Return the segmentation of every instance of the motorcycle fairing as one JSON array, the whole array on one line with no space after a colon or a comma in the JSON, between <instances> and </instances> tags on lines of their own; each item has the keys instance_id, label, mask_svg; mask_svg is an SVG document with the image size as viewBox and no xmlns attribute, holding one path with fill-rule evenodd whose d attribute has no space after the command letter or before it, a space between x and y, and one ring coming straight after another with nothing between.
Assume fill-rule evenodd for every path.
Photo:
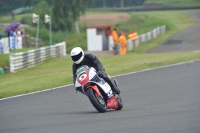
<instances>
[{"instance_id":1,"label":"motorcycle fairing","mask_svg":"<svg viewBox=\"0 0 200 133\"><path fill-rule=\"evenodd\" d=\"M75 84L75 87L80 87L81 85L82 89L82 91L84 94L86 90L85 90L87 86L96 85L104 91L107 96L108 99L113 96L113 93L111 88L108 83L103 80L103 79L98 76L96 71L93 67L83 66L77 69L77 76Z\"/></svg>"},{"instance_id":2,"label":"motorcycle fairing","mask_svg":"<svg viewBox=\"0 0 200 133\"><path fill-rule=\"evenodd\" d=\"M82 85L88 82L89 78L88 73L89 75L89 70L84 67L80 67L77 71L76 75L77 73L77 81L78 81L80 85Z\"/></svg>"},{"instance_id":3,"label":"motorcycle fairing","mask_svg":"<svg viewBox=\"0 0 200 133\"><path fill-rule=\"evenodd\" d=\"M88 86L87 85L86 90L90 88L94 88L92 89L96 92L97 96L101 96L101 92L100 94L98 87L95 85L90 85L92 86Z\"/></svg>"},{"instance_id":4,"label":"motorcycle fairing","mask_svg":"<svg viewBox=\"0 0 200 133\"><path fill-rule=\"evenodd\" d=\"M111 96L111 98L107 100L107 109L113 108L116 109L118 108L118 101L115 97L114 95L112 98Z\"/></svg>"}]
</instances>

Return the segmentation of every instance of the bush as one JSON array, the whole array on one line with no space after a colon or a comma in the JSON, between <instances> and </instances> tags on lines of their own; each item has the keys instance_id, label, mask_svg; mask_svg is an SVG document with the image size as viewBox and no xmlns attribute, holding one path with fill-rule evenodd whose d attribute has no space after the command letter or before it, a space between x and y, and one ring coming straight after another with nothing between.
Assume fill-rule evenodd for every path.
<instances>
[{"instance_id":1,"label":"bush","mask_svg":"<svg viewBox=\"0 0 200 133\"><path fill-rule=\"evenodd\" d=\"M23 24L32 25L33 25L32 18L31 16L26 16L24 17L19 21Z\"/></svg>"}]
</instances>

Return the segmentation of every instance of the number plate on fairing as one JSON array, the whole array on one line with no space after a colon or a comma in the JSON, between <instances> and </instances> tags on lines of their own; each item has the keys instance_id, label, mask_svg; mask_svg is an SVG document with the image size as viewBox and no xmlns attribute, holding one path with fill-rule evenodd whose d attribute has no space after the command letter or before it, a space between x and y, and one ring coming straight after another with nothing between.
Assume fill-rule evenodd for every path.
<instances>
[{"instance_id":1,"label":"number plate on fairing","mask_svg":"<svg viewBox=\"0 0 200 133\"><path fill-rule=\"evenodd\" d=\"M81 74L86 72L86 71L85 67L82 67L78 69L76 73L77 77L78 76Z\"/></svg>"}]
</instances>

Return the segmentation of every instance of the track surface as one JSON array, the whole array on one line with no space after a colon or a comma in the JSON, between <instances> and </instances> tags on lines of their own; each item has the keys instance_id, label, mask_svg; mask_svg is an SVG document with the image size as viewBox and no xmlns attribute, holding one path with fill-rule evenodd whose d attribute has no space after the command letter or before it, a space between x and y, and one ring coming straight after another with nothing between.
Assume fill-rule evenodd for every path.
<instances>
[{"instance_id":1,"label":"track surface","mask_svg":"<svg viewBox=\"0 0 200 133\"><path fill-rule=\"evenodd\" d=\"M170 52L174 52L191 51L196 51L200 52L200 12L193 12L187 15L191 16L190 17L194 19L196 23L188 28L173 36L167 41L163 44L147 52L150 53L157 53Z\"/></svg>"},{"instance_id":2,"label":"track surface","mask_svg":"<svg viewBox=\"0 0 200 133\"><path fill-rule=\"evenodd\" d=\"M88 98L80 93L76 94L73 86L64 87L59 89L34 94L0 101L0 133L76 133L80 132L85 133L100 133L104 132L115 133L128 133L132 132L137 133L200 133L200 114L199 116L200 109L200 81L199 83L200 75L200 61L197 61L184 64L131 74L124 76L115 77L119 82L122 93L121 95L124 102L124 108L120 111L109 110L107 113L98 113L90 103Z\"/></svg>"}]
</instances>

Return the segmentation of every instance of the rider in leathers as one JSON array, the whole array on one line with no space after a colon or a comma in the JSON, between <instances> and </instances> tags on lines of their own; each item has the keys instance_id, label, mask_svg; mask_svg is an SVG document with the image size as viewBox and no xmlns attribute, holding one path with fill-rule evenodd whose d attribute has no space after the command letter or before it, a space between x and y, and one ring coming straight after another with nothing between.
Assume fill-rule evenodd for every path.
<instances>
[{"instance_id":1,"label":"rider in leathers","mask_svg":"<svg viewBox=\"0 0 200 133\"><path fill-rule=\"evenodd\" d=\"M113 84L111 80L105 72L105 69L104 69L102 64L98 59L97 57L91 54L84 54L83 50L79 47L76 47L71 50L71 55L72 59L74 62L72 66L73 72L73 80L75 85L76 75L77 77L76 72L76 71L80 66L85 65L92 67L94 67L100 77L104 79L111 87L111 88L116 94L120 94L120 90ZM82 92L82 89L80 88L76 88L76 90Z\"/></svg>"}]
</instances>

